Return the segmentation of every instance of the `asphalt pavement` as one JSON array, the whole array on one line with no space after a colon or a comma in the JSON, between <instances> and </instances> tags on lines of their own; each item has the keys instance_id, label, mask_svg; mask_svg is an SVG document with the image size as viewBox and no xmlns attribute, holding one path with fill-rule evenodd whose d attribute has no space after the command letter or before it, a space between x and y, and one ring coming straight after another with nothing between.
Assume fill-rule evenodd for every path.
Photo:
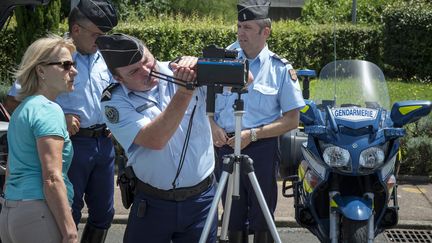
<instances>
[{"instance_id":1,"label":"asphalt pavement","mask_svg":"<svg viewBox=\"0 0 432 243\"><path fill-rule=\"evenodd\" d=\"M417 180L410 177L404 177L406 178L399 182L398 190L399 214L399 222L396 228L417 229L432 229L432 183L427 180ZM287 198L282 196L282 181L277 182L279 186L278 193L279 191L277 207L275 213L275 223L277 227L301 227L296 223L295 219L293 203L293 198ZM129 210L124 208L121 202L121 197L119 188L115 185L115 214L113 224L126 224L128 218ZM86 207L83 211L82 223L87 220L87 211ZM219 220L222 212L222 207L219 207Z\"/></svg>"}]
</instances>

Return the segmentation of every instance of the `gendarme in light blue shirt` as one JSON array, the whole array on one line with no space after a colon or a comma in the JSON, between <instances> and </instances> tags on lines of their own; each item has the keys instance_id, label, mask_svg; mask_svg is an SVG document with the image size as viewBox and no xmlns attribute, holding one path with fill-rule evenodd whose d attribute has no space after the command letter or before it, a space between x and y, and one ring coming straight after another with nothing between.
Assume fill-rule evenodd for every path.
<instances>
[{"instance_id":1,"label":"gendarme in light blue shirt","mask_svg":"<svg viewBox=\"0 0 432 243\"><path fill-rule=\"evenodd\" d=\"M28 97L19 105L12 115L7 134L9 147L8 161L9 175L6 183L5 198L11 200L23 200L44 199L41 162L39 158L37 147L37 139L46 136L58 136L64 139L64 144L62 156L62 175L66 186L69 203L72 204L73 194L73 190L72 185L67 176L67 172L71 164L73 153L73 149L66 127L65 117L59 105L49 100L45 97L41 95L37 95Z\"/></svg>"},{"instance_id":2,"label":"gendarme in light blue shirt","mask_svg":"<svg viewBox=\"0 0 432 243\"><path fill-rule=\"evenodd\" d=\"M189 121L195 104L196 108L189 142L182 170L176 184L177 188L196 185L211 174L214 168L214 156L210 126L206 112L205 91L203 87L196 90L179 127L163 149L159 150L154 150L134 144L134 140L141 128L148 124L164 111L174 95L177 88L175 84L160 80L158 86L148 92L134 92L121 85L111 92L111 99L101 103L106 113L105 122L127 153L128 157L128 165L132 165L136 176L142 181L163 190L172 189L172 183L175 177L179 163ZM157 62L159 71L168 75L173 75L166 63Z\"/></svg>"},{"instance_id":3,"label":"gendarme in light blue shirt","mask_svg":"<svg viewBox=\"0 0 432 243\"><path fill-rule=\"evenodd\" d=\"M103 90L113 81L111 73L110 73L102 56L98 50L96 53L89 55L83 55L78 52L73 53L73 58L76 63L76 69L78 70L78 74L74 79L74 92L64 93L59 96L56 101L62 108L65 114L69 113L79 115L80 119L80 127L86 128L96 124L102 124L103 122L102 112L100 104L100 100Z\"/></svg>"},{"instance_id":4,"label":"gendarme in light blue shirt","mask_svg":"<svg viewBox=\"0 0 432 243\"><path fill-rule=\"evenodd\" d=\"M248 87L248 93L240 95L244 102L244 108L245 112L242 121L242 129L259 127L271 123L281 117L283 113L291 110L300 108L305 105L298 80L292 80L290 75L289 70L294 68L289 64L285 63L278 57L273 52L269 51L266 45L255 59L249 60L249 68L255 80ZM237 98L237 93L232 93L228 88L224 88L223 94L217 94L214 117L216 123L227 132L235 132L235 127L234 109L233 106L234 102ZM241 49L238 57L246 59L244 52Z\"/></svg>"}]
</instances>

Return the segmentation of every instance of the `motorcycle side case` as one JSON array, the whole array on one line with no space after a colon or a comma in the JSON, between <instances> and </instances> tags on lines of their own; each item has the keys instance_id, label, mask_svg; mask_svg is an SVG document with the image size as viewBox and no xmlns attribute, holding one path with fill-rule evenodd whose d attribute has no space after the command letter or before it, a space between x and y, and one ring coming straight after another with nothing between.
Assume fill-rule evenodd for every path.
<instances>
[{"instance_id":1,"label":"motorcycle side case","mask_svg":"<svg viewBox=\"0 0 432 243\"><path fill-rule=\"evenodd\" d=\"M299 128L290 131L280 136L279 139L280 147L279 145L280 154L280 158L279 173L282 178L286 178L297 174L297 170L302 158L301 149L302 144L307 141L307 135L304 133L302 127L300 130Z\"/></svg>"}]
</instances>

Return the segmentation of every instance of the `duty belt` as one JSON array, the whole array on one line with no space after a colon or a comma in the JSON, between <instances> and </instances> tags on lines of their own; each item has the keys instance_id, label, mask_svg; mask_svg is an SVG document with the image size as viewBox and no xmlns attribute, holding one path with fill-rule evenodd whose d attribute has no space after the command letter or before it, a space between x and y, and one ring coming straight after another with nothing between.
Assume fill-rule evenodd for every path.
<instances>
[{"instance_id":1,"label":"duty belt","mask_svg":"<svg viewBox=\"0 0 432 243\"><path fill-rule=\"evenodd\" d=\"M135 189L137 192L141 192L148 195L162 200L175 201L183 201L189 198L200 194L209 188L213 183L214 179L214 175L212 174L199 183L191 187L185 187L167 190L162 190L154 187L146 183L145 183L138 179Z\"/></svg>"},{"instance_id":2,"label":"duty belt","mask_svg":"<svg viewBox=\"0 0 432 243\"><path fill-rule=\"evenodd\" d=\"M74 135L86 137L97 138L103 136L107 136L109 132L105 124L99 124L86 128L80 128L78 132Z\"/></svg>"}]
</instances>

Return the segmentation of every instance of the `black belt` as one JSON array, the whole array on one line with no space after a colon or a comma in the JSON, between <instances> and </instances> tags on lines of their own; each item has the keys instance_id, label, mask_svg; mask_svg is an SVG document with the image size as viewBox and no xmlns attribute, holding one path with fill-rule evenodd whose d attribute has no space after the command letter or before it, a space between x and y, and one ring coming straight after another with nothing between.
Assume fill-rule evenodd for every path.
<instances>
[{"instance_id":1,"label":"black belt","mask_svg":"<svg viewBox=\"0 0 432 243\"><path fill-rule=\"evenodd\" d=\"M162 190L154 187L146 183L145 183L138 179L135 189L137 191L162 200L175 201L183 201L189 198L200 194L209 188L213 184L214 178L213 172L212 174L202 181L196 185L189 187L185 187L174 189L166 190Z\"/></svg>"},{"instance_id":2,"label":"black belt","mask_svg":"<svg viewBox=\"0 0 432 243\"><path fill-rule=\"evenodd\" d=\"M78 132L74 135L86 137L96 138L104 136L106 137L109 133L109 131L106 126L105 124L99 124L86 128L80 128Z\"/></svg>"}]
</instances>

